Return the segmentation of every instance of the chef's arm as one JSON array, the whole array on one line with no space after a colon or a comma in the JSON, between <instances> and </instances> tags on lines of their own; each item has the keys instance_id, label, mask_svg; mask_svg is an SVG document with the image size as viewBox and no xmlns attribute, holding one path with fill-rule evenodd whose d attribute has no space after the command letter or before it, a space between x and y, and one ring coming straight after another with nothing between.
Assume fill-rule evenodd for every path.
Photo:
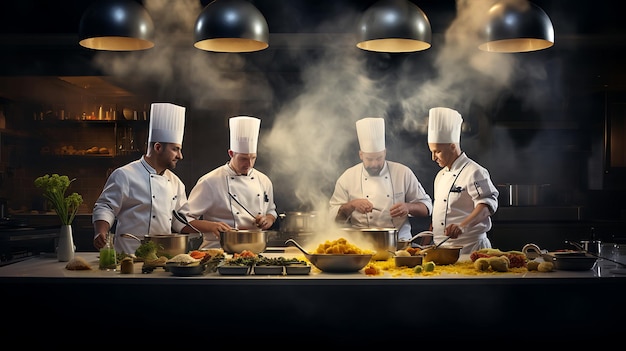
<instances>
[{"instance_id":1,"label":"chef's arm","mask_svg":"<svg viewBox=\"0 0 626 351\"><path fill-rule=\"evenodd\" d=\"M397 203L393 205L390 209L390 213L391 217L404 217L410 215L414 217L425 217L429 215L429 210L427 206L423 203L419 202L420 203Z\"/></svg>"},{"instance_id":2,"label":"chef's arm","mask_svg":"<svg viewBox=\"0 0 626 351\"><path fill-rule=\"evenodd\" d=\"M489 217L491 213L488 206L483 203L479 203L473 210L459 225L462 228L466 228L471 227L485 219L485 218Z\"/></svg>"},{"instance_id":3,"label":"chef's arm","mask_svg":"<svg viewBox=\"0 0 626 351\"><path fill-rule=\"evenodd\" d=\"M373 208L373 204L369 200L365 199L354 199L340 206L337 213L335 220L338 221L346 221L351 215L355 210L361 213L367 213L372 212Z\"/></svg>"},{"instance_id":4,"label":"chef's arm","mask_svg":"<svg viewBox=\"0 0 626 351\"><path fill-rule=\"evenodd\" d=\"M221 232L226 232L233 229L231 226L223 222L218 222L199 219L191 220L190 224L201 232L204 233L211 233L215 235L219 238ZM193 228L188 225L183 228L183 232L192 233L197 232Z\"/></svg>"},{"instance_id":5,"label":"chef's arm","mask_svg":"<svg viewBox=\"0 0 626 351\"><path fill-rule=\"evenodd\" d=\"M103 220L95 220L94 223L94 228L95 234L93 242L94 246L98 250L105 246L107 234L110 230L110 225L107 221Z\"/></svg>"}]
</instances>

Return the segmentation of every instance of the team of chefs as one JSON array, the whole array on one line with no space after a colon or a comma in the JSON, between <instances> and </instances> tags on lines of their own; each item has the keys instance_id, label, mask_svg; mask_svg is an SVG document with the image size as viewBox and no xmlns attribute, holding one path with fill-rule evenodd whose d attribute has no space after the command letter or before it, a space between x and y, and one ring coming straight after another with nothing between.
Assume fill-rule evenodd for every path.
<instances>
[{"instance_id":1,"label":"team of chefs","mask_svg":"<svg viewBox=\"0 0 626 351\"><path fill-rule=\"evenodd\" d=\"M185 185L173 171L183 157L182 149L185 121L185 107L169 103L152 103L151 108L147 151L141 158L116 169L108 177L101 193L94 205L92 217L95 232L94 245L98 249L105 245L107 235L113 231L115 247L118 252L134 253L141 242L120 235L131 232L137 236L171 233L204 233L202 247L220 247L219 233L235 229L249 229L255 227L265 230L273 225L277 217L272 180L254 167L261 120L255 117L241 116L229 118L230 139L229 160L225 164L201 176L187 197ZM449 237L446 244L463 246L462 255L491 245L486 233L491 229L491 217L498 207L498 191L492 182L488 171L465 154L460 147L462 117L456 110L443 107L436 107L429 110L428 133L428 145L433 159L441 168L434 179L434 200L427 194L419 180L407 166L387 159L385 143L385 124L383 118L364 118L356 122L360 163L348 168L337 180L334 191L329 201L329 211L338 223L355 227L392 227L398 229L398 241L412 238L409 216L432 217L431 232L433 242L438 243Z\"/></svg>"}]
</instances>

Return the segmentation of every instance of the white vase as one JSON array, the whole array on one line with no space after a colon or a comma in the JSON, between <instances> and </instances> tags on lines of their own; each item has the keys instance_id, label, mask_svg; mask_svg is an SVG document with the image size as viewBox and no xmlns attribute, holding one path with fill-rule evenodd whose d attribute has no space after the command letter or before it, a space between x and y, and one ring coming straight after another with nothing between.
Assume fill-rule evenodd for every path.
<instances>
[{"instance_id":1,"label":"white vase","mask_svg":"<svg viewBox=\"0 0 626 351\"><path fill-rule=\"evenodd\" d=\"M61 225L59 235L57 250L57 257L59 261L65 262L71 260L74 256L75 249L73 241L72 230L71 225Z\"/></svg>"}]
</instances>

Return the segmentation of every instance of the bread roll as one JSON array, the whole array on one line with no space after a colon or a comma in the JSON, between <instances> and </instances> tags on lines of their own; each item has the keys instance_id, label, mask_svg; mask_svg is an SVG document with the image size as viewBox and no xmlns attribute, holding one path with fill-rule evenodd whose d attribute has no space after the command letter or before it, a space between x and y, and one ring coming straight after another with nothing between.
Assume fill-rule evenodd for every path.
<instances>
[{"instance_id":1,"label":"bread roll","mask_svg":"<svg viewBox=\"0 0 626 351\"><path fill-rule=\"evenodd\" d=\"M83 258L79 256L75 256L74 258L69 261L67 263L65 268L69 270L91 270L92 268L87 261Z\"/></svg>"}]
</instances>

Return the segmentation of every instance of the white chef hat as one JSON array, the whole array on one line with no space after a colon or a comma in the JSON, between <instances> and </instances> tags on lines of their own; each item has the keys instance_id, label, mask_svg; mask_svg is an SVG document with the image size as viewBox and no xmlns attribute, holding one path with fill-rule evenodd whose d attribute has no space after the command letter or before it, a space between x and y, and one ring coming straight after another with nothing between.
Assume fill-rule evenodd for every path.
<instances>
[{"instance_id":1,"label":"white chef hat","mask_svg":"<svg viewBox=\"0 0 626 351\"><path fill-rule=\"evenodd\" d=\"M261 119L247 116L237 116L229 119L230 137L230 148L233 152L251 154L257 153L257 145Z\"/></svg>"},{"instance_id":2,"label":"white chef hat","mask_svg":"<svg viewBox=\"0 0 626 351\"><path fill-rule=\"evenodd\" d=\"M428 132L428 143L459 143L460 141L461 128L463 120L459 112L453 109L442 107L437 107L429 109Z\"/></svg>"},{"instance_id":3,"label":"white chef hat","mask_svg":"<svg viewBox=\"0 0 626 351\"><path fill-rule=\"evenodd\" d=\"M183 140L185 121L185 107L180 106L169 103L151 103L150 120L150 126L148 142L158 142L182 144Z\"/></svg>"},{"instance_id":4,"label":"white chef hat","mask_svg":"<svg viewBox=\"0 0 626 351\"><path fill-rule=\"evenodd\" d=\"M385 150L385 123L383 118L368 117L358 120L356 123L357 134L361 152L371 153L378 152Z\"/></svg>"}]
</instances>

